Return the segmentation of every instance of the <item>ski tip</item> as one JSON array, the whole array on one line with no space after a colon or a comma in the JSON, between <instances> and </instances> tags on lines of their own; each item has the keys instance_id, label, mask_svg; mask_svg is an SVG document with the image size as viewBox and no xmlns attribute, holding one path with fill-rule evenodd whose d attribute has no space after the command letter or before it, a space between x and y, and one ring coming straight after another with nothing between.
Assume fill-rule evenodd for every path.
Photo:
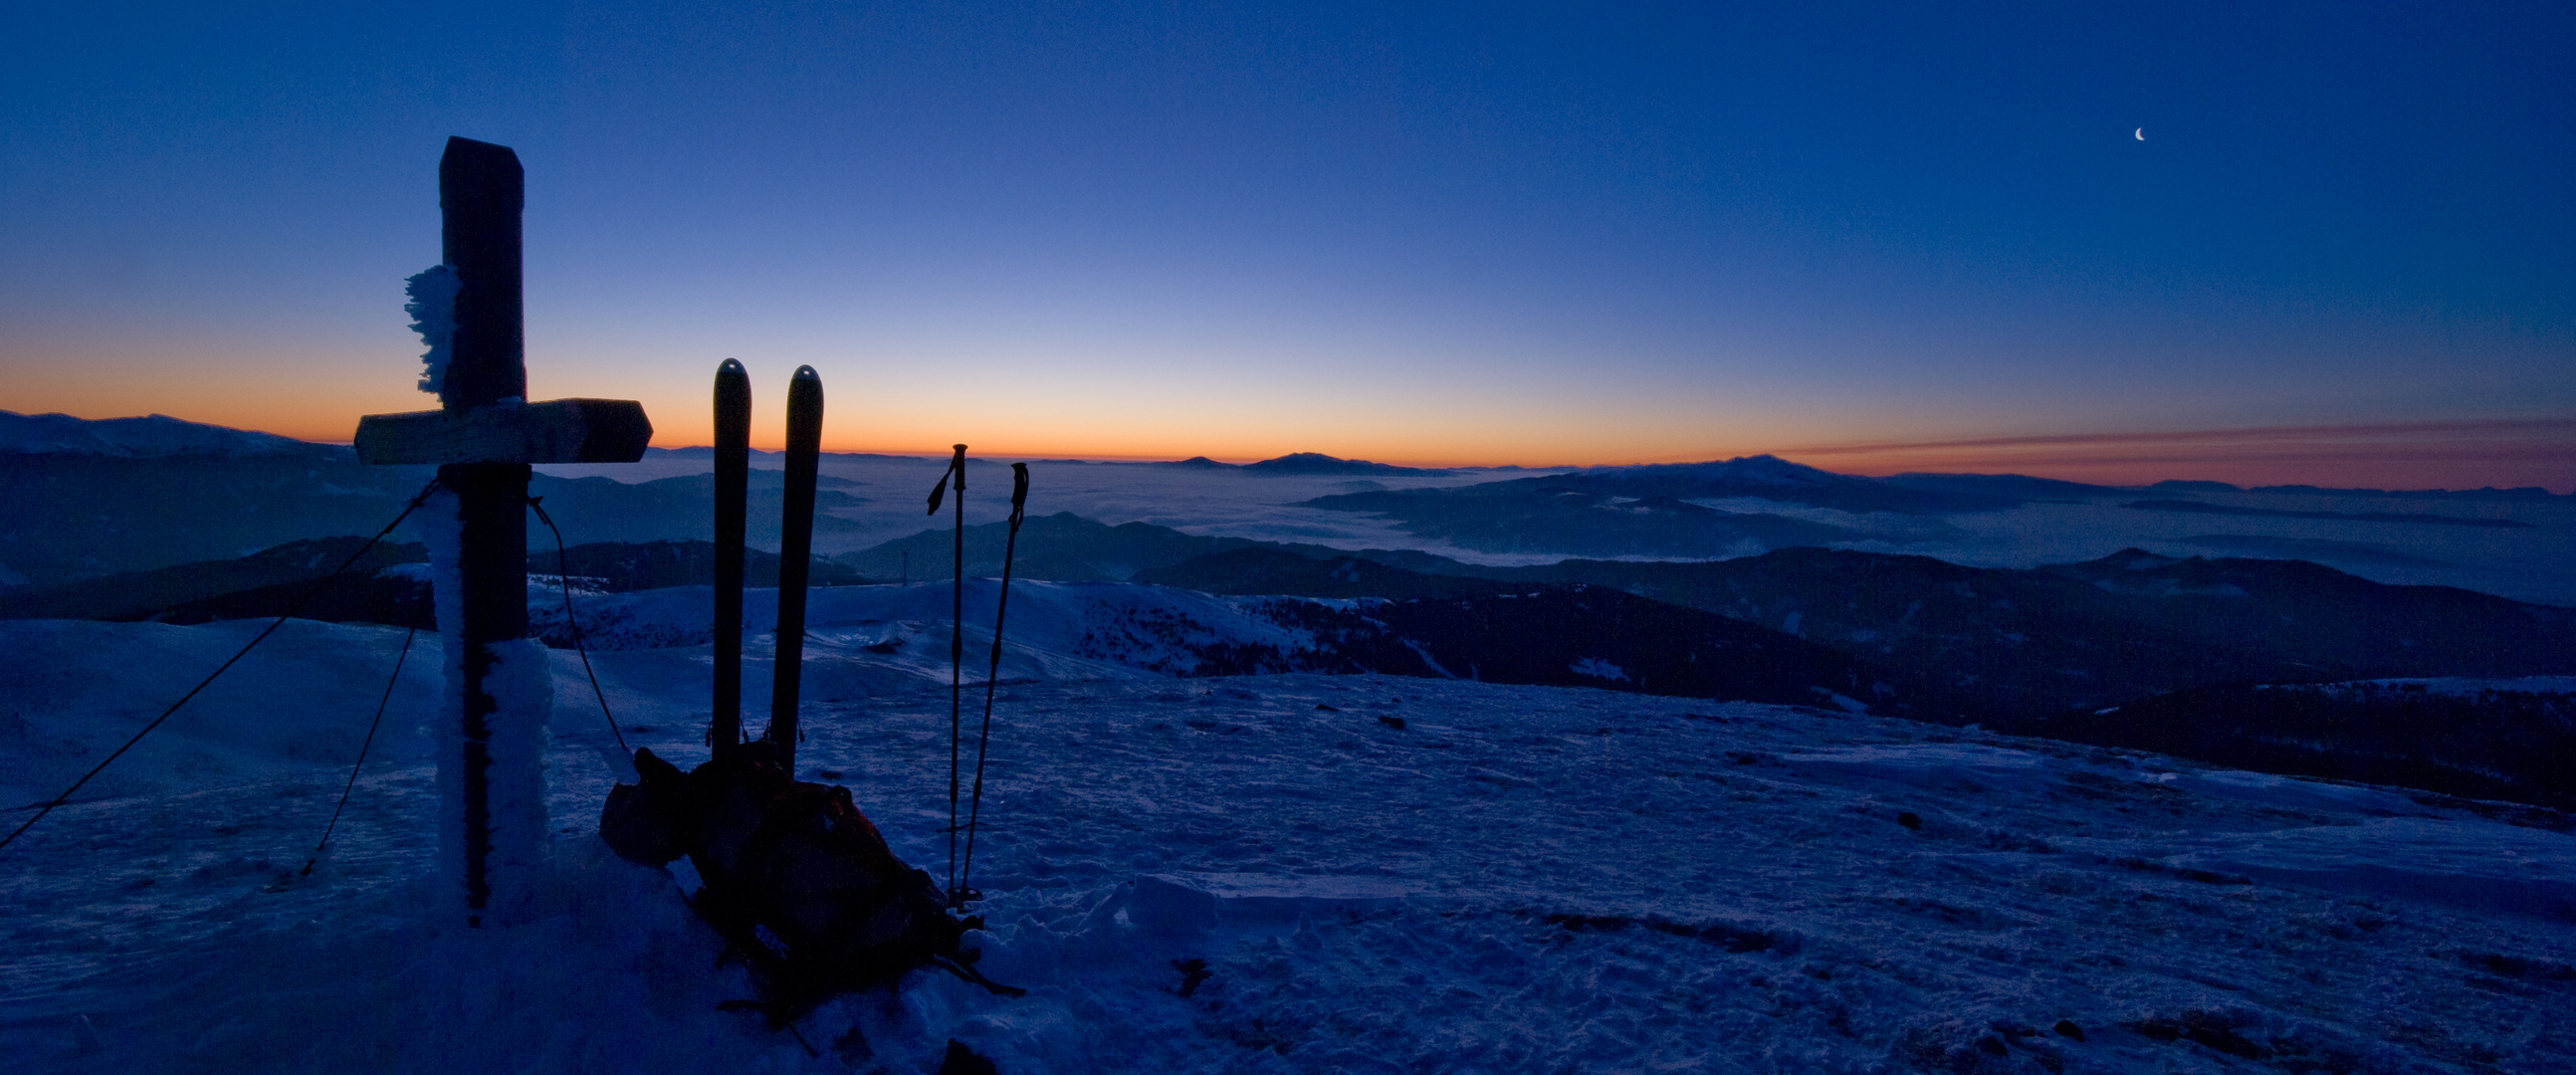
<instances>
[{"instance_id":1,"label":"ski tip","mask_svg":"<svg viewBox=\"0 0 2576 1075\"><path fill-rule=\"evenodd\" d=\"M727 358L720 364L718 372L720 377L735 376L748 376L745 368L737 359Z\"/></svg>"},{"instance_id":2,"label":"ski tip","mask_svg":"<svg viewBox=\"0 0 2576 1075\"><path fill-rule=\"evenodd\" d=\"M488 169L504 172L523 169L513 149L509 147L459 136L450 136L442 151L441 168Z\"/></svg>"},{"instance_id":3,"label":"ski tip","mask_svg":"<svg viewBox=\"0 0 2576 1075\"><path fill-rule=\"evenodd\" d=\"M819 383L819 375L815 369L809 365L800 365L794 372L791 379L795 381L810 381Z\"/></svg>"}]
</instances>

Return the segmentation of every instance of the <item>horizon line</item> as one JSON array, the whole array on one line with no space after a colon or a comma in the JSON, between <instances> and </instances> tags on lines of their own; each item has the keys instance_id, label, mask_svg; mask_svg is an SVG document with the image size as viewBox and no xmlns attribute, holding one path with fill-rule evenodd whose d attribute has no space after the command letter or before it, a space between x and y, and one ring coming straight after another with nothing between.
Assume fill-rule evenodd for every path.
<instances>
[{"instance_id":1,"label":"horizon line","mask_svg":"<svg viewBox=\"0 0 2576 1075\"><path fill-rule=\"evenodd\" d=\"M1518 469L1565 470L1594 467L1707 463L1765 455L1796 461L1801 457L1899 456L1874 466L1862 461L1853 473L1881 476L1943 465L1970 468L1952 473L2020 473L1995 467L2066 471L2165 465L2223 468L2231 464L2528 462L2576 457L2576 417L2554 417L2227 427L1831 442L1737 452L1723 450L1619 457L1586 463L1427 462L1361 459L1305 450L1266 456L1046 452L1007 452L979 457L1003 461L1067 460L1106 463L1178 463L1194 457L1237 466L1302 454L1426 470ZM948 449L862 448L832 449L825 454L939 459ZM2078 451L2058 458L2033 459L2015 449L2068 448L2123 448L2131 452L2104 454ZM346 439L317 440L259 430L239 430L309 444L347 446ZM123 419L156 418L226 429L233 427L156 413ZM12 412L25 416L97 421L59 412ZM2327 482L2284 480L2230 485L2331 485ZM713 445L653 446L665 451L709 450ZM1915 453L1955 456L1944 459L1901 459ZM2134 450L2151 446L2166 450L2145 455ZM2128 488L2154 483L2114 482ZM2398 482L2367 486L2394 489ZM781 449L754 448L767 455ZM2159 480L2211 480L2167 477Z\"/></svg>"}]
</instances>

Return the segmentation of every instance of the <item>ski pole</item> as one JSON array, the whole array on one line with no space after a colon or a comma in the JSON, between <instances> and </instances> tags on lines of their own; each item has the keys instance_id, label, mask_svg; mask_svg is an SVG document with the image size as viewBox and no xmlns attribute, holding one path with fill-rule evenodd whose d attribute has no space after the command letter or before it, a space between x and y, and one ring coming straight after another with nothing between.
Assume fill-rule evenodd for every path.
<instances>
[{"instance_id":1,"label":"ski pole","mask_svg":"<svg viewBox=\"0 0 2576 1075\"><path fill-rule=\"evenodd\" d=\"M1022 525L1029 478L1026 462L1014 462L1014 487L992 649L988 668L987 687L972 791L966 828L967 835L964 863L952 902L961 906L967 900L981 898L971 887L971 868L980 811L980 801L999 666L1003 653L1003 634L1017 535Z\"/></svg>"},{"instance_id":2,"label":"ski pole","mask_svg":"<svg viewBox=\"0 0 2576 1075\"><path fill-rule=\"evenodd\" d=\"M948 839L948 892L954 894L957 880L957 824L962 726L962 651L963 516L965 481L966 444L956 444L950 467L928 497L928 514L936 515L944 492L954 483L954 574L952 586L952 720Z\"/></svg>"}]
</instances>

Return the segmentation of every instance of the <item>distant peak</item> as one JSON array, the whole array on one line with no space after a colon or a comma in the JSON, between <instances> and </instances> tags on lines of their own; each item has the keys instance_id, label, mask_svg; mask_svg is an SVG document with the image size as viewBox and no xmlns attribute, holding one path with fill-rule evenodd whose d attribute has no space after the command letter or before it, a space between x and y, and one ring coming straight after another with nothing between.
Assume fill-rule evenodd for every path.
<instances>
[{"instance_id":1,"label":"distant peak","mask_svg":"<svg viewBox=\"0 0 2576 1075\"><path fill-rule=\"evenodd\" d=\"M1451 473L1447 470L1406 467L1363 460L1344 459L1320 453L1298 452L1245 465L1243 469L1248 472L1272 474L1319 475L1443 475Z\"/></svg>"}]
</instances>

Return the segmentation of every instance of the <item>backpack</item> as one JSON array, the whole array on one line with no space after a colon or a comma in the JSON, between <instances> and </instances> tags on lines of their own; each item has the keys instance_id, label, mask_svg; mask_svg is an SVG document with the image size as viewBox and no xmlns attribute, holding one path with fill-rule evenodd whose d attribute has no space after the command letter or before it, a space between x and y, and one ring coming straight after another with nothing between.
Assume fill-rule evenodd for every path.
<instances>
[{"instance_id":1,"label":"backpack","mask_svg":"<svg viewBox=\"0 0 2576 1075\"><path fill-rule=\"evenodd\" d=\"M690 904L747 963L763 999L727 1005L763 1011L774 1025L786 1025L835 994L896 985L912 970L936 967L1002 995L1021 996L1026 991L991 982L971 967L979 953L962 949L963 933L983 926L980 917L953 918L930 876L896 857L844 787L795 780L775 761L765 740L744 744L686 773L643 748L634 753L639 782L614 787L603 810L600 833L614 851L628 860L658 867L686 854L705 885Z\"/></svg>"}]
</instances>

